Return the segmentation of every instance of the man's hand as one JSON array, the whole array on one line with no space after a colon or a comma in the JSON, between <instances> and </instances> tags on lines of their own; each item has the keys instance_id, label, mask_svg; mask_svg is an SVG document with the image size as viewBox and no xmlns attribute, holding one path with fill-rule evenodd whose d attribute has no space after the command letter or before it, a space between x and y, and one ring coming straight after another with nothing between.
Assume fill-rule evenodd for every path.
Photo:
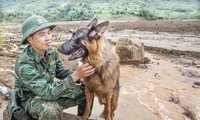
<instances>
[{"instance_id":1,"label":"man's hand","mask_svg":"<svg viewBox=\"0 0 200 120\"><path fill-rule=\"evenodd\" d=\"M91 75L95 72L95 68L94 68L88 63L86 63L80 66L72 73L71 77L73 78L74 82L77 82L79 79L84 78Z\"/></svg>"}]
</instances>

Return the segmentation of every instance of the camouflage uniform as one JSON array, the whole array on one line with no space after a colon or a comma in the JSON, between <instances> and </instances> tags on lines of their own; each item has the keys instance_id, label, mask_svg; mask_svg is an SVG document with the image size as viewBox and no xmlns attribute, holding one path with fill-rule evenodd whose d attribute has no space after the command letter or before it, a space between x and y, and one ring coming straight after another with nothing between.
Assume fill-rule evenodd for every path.
<instances>
[{"instance_id":1,"label":"camouflage uniform","mask_svg":"<svg viewBox=\"0 0 200 120\"><path fill-rule=\"evenodd\" d=\"M61 120L62 116L63 109L65 109L69 107L78 105L78 115L82 115L84 111L85 107L86 100L84 92L84 87L75 83L71 77L72 71L68 69L65 69L62 63L58 57L58 55L54 49L50 49L46 51L44 59L30 46L26 47L16 60L15 71L15 88L21 100L21 104L25 111L30 114L33 118L41 120ZM54 81L54 77L61 79L58 82Z\"/></svg>"}]
</instances>

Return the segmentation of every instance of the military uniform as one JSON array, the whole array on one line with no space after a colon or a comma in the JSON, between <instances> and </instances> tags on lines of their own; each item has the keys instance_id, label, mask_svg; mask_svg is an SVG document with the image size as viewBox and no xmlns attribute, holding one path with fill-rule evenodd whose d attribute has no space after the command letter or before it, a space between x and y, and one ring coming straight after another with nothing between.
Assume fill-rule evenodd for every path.
<instances>
[{"instance_id":1,"label":"military uniform","mask_svg":"<svg viewBox=\"0 0 200 120\"><path fill-rule=\"evenodd\" d=\"M73 78L72 80L71 74L74 72L68 69L65 69L61 61L58 56L57 52L53 49L48 49L45 53L44 57L42 57L35 51L31 45L28 45L16 59L15 70L15 89L16 93L20 100L20 106L24 109L25 113L29 114L33 118L41 120L61 120L63 112L63 109L74 106L78 105L78 115L81 116L83 115L86 104L86 100L84 88L82 85L74 83ZM27 38L29 36L42 29L47 28L53 29L55 26L54 24L50 23L44 18L40 16L32 16L26 20L23 24L22 30L23 36L21 43L24 44L28 43ZM54 81L55 77L61 80L59 81ZM11 106L14 105L11 99ZM19 114L18 118L21 115ZM11 117L12 118L13 114Z\"/></svg>"},{"instance_id":2,"label":"military uniform","mask_svg":"<svg viewBox=\"0 0 200 120\"><path fill-rule=\"evenodd\" d=\"M18 92L18 96L21 98L21 102L24 109L30 113L34 118L44 116L39 114L49 114L42 110L48 109L47 110L51 109L55 111L48 115L61 114L62 109L77 105L79 104L84 107L85 102L84 89L81 85L76 85L71 77L72 71L68 69L65 69L56 52L52 49L47 50L43 59L30 45L19 55L16 61L15 70L15 88ZM54 77L62 80L55 83ZM81 114L83 113L83 109Z\"/></svg>"}]
</instances>

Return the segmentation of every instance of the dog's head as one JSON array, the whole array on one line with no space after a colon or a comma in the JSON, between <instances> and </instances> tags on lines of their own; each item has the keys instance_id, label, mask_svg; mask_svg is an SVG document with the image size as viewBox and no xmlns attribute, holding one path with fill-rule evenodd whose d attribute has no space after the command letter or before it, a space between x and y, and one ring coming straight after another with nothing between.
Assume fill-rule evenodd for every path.
<instances>
[{"instance_id":1,"label":"dog's head","mask_svg":"<svg viewBox=\"0 0 200 120\"><path fill-rule=\"evenodd\" d=\"M96 49L98 48L98 44L97 44L99 40L108 27L109 23L108 21L101 23L97 25L97 19L95 18L84 28L78 29L77 31L73 32L72 37L68 40L59 46L58 51L62 53L62 54L69 55L68 60L73 60L83 57L81 58L85 58L92 54L95 54Z\"/></svg>"}]
</instances>

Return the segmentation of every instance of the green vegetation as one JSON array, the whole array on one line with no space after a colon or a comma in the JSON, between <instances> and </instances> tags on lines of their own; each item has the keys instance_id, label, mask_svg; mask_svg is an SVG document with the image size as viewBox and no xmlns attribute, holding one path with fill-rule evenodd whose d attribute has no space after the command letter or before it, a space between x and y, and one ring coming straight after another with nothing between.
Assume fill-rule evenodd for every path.
<instances>
[{"instance_id":1,"label":"green vegetation","mask_svg":"<svg viewBox=\"0 0 200 120\"><path fill-rule=\"evenodd\" d=\"M2 23L4 22L0 23L0 45L5 44L5 38L3 37L3 33L5 33L7 31L5 27L4 28L4 23Z\"/></svg>"},{"instance_id":2,"label":"green vegetation","mask_svg":"<svg viewBox=\"0 0 200 120\"><path fill-rule=\"evenodd\" d=\"M38 0L0 0L0 22L4 21L15 22L22 22L28 17L33 14L41 15L49 20L54 21L65 21L84 20L88 20L94 17L101 18L113 18L121 16L139 16L143 17L148 20L163 19L200 19L200 0L94 0Z\"/></svg>"}]
</instances>

